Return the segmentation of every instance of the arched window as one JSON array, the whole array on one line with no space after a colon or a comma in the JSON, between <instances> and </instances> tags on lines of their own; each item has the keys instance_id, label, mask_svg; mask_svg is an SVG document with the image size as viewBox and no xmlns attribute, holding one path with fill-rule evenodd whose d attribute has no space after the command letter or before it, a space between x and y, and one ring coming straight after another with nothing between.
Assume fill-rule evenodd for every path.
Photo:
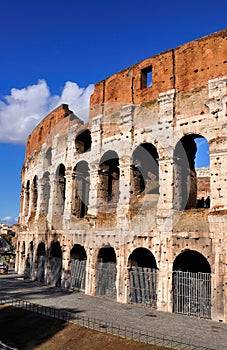
<instances>
[{"instance_id":1,"label":"arched window","mask_svg":"<svg viewBox=\"0 0 227 350\"><path fill-rule=\"evenodd\" d=\"M64 213L65 199L65 189L66 185L65 172L65 166L62 164L60 164L57 169L56 176L56 189L55 208L55 213L58 214L62 215Z\"/></svg>"},{"instance_id":2,"label":"arched window","mask_svg":"<svg viewBox=\"0 0 227 350\"><path fill-rule=\"evenodd\" d=\"M141 193L151 194L154 193L159 193L159 174L158 155L156 147L149 143L143 143L137 147L133 153L132 158L132 191L133 195L137 196Z\"/></svg>"},{"instance_id":3,"label":"arched window","mask_svg":"<svg viewBox=\"0 0 227 350\"><path fill-rule=\"evenodd\" d=\"M119 196L119 159L117 153L113 151L107 151L102 157L99 166L99 189L98 193L99 203L105 203L110 202L114 203L118 202Z\"/></svg>"},{"instance_id":4,"label":"arched window","mask_svg":"<svg viewBox=\"0 0 227 350\"><path fill-rule=\"evenodd\" d=\"M83 218L86 215L88 206L89 198L90 179L89 172L89 168L87 162L83 161L82 161L78 163L74 169L74 175L75 183L73 191L73 193L72 214L79 218Z\"/></svg>"},{"instance_id":5,"label":"arched window","mask_svg":"<svg viewBox=\"0 0 227 350\"><path fill-rule=\"evenodd\" d=\"M45 169L49 167L52 163L52 151L51 147L49 147L45 155L45 167L44 167Z\"/></svg>"},{"instance_id":6,"label":"arched window","mask_svg":"<svg viewBox=\"0 0 227 350\"><path fill-rule=\"evenodd\" d=\"M92 141L91 140L91 134L90 130L86 129L87 130L81 130L83 131L79 132L77 136L76 135L75 144L76 152L80 154L86 152L90 150Z\"/></svg>"},{"instance_id":7,"label":"arched window","mask_svg":"<svg viewBox=\"0 0 227 350\"><path fill-rule=\"evenodd\" d=\"M181 210L201 207L202 208L210 206L210 182L209 175L205 185L204 181L205 188L204 197L202 194L203 188L198 193L198 184L202 186L203 180L197 177L198 168L196 168L196 163L201 164L205 164L209 170L209 160L208 151L204 155L200 150L200 144L204 143L208 144L205 138L199 135L194 134L190 134L183 137L177 144L175 148L174 155L174 203L173 205L175 209ZM202 159L204 159L205 163L201 163ZM207 171L208 175L209 171Z\"/></svg>"},{"instance_id":8,"label":"arched window","mask_svg":"<svg viewBox=\"0 0 227 350\"><path fill-rule=\"evenodd\" d=\"M37 208L38 192L38 178L39 177L35 176L32 183L32 206L31 211L34 215L35 213Z\"/></svg>"},{"instance_id":9,"label":"arched window","mask_svg":"<svg viewBox=\"0 0 227 350\"><path fill-rule=\"evenodd\" d=\"M26 184L25 193L25 200L24 205L25 203L24 211L24 215L27 216L29 212L29 208L30 196L30 181L28 180Z\"/></svg>"},{"instance_id":10,"label":"arched window","mask_svg":"<svg viewBox=\"0 0 227 350\"><path fill-rule=\"evenodd\" d=\"M43 133L43 126L41 126L39 130L39 134L38 139L39 143L42 139Z\"/></svg>"},{"instance_id":11,"label":"arched window","mask_svg":"<svg viewBox=\"0 0 227 350\"><path fill-rule=\"evenodd\" d=\"M49 176L50 176L49 172L45 172L42 179L42 194L41 198L40 211L42 215L47 215L49 206L50 194L50 180Z\"/></svg>"}]
</instances>

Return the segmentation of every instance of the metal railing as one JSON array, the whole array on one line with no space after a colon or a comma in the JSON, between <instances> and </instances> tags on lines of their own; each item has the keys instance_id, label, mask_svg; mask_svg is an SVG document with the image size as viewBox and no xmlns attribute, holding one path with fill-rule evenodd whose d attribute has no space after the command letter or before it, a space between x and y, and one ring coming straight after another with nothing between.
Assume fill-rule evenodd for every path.
<instances>
[{"instance_id":1,"label":"metal railing","mask_svg":"<svg viewBox=\"0 0 227 350\"><path fill-rule=\"evenodd\" d=\"M65 322L69 322L94 330L118 336L125 338L134 340L146 343L155 345L168 347L172 349L187 350L217 350L221 349L218 345L215 347L209 347L205 344L200 343L200 344L194 342L190 340L185 341L180 338L176 337L169 337L163 334L156 332L150 332L126 326L125 327L98 319L80 315L59 309L54 308L41 305L18 299L9 298L5 297L0 299L0 305L10 305L19 308L45 316L52 317L61 320ZM10 350L11 348L5 348Z\"/></svg>"},{"instance_id":2,"label":"metal railing","mask_svg":"<svg viewBox=\"0 0 227 350\"><path fill-rule=\"evenodd\" d=\"M19 350L16 348L8 346L2 342L0 340L0 350Z\"/></svg>"}]
</instances>

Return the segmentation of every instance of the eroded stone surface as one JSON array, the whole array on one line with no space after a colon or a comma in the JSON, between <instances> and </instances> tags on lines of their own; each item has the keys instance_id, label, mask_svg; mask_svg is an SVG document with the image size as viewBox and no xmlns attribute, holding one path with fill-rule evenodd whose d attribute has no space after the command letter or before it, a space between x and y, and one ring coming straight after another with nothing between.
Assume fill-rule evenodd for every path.
<instances>
[{"instance_id":1,"label":"eroded stone surface","mask_svg":"<svg viewBox=\"0 0 227 350\"><path fill-rule=\"evenodd\" d=\"M205 317L226 322L227 274L226 232L227 224L227 134L226 130L227 102L227 31L224 30L147 59L118 73L96 84L91 100L89 122L84 124L64 105L60 106L42 121L28 138L25 163L22 172L21 204L16 267L18 272L45 283L69 288L72 282L73 260L77 270L74 275L78 279L85 273L85 293L102 295L126 302L132 301L132 272L138 268L155 270L152 303L148 302L160 310L173 311L175 287L173 280L173 270L207 273L211 277L209 301L205 308L210 308L211 314ZM195 169L196 138L209 142L210 167L205 170ZM139 289L149 290L144 276ZM146 86L148 77L152 71L151 86ZM179 256L181 262L181 266L174 264ZM83 270L81 261L86 261L86 266ZM205 307L200 303L196 309ZM181 313L188 312L182 307ZM105 286L100 283L107 280Z\"/></svg>"}]
</instances>

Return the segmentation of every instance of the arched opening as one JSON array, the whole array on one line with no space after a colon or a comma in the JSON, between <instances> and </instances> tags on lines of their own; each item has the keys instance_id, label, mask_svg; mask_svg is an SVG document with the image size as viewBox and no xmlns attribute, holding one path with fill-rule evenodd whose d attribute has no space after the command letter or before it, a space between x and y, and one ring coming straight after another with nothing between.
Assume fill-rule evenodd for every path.
<instances>
[{"instance_id":1,"label":"arched opening","mask_svg":"<svg viewBox=\"0 0 227 350\"><path fill-rule=\"evenodd\" d=\"M155 258L153 254L148 249L144 248L136 248L129 257L129 266L130 288L130 302L135 303L149 305L156 308L157 297L156 292L156 282L157 278L156 276L157 270L157 266Z\"/></svg>"},{"instance_id":2,"label":"arched opening","mask_svg":"<svg viewBox=\"0 0 227 350\"><path fill-rule=\"evenodd\" d=\"M201 142L208 144L205 138L200 135L195 134L191 134L183 137L176 145L174 153L174 181L175 185L174 190L174 209L183 210L194 208L202 208L210 206L210 186L209 163L208 151L202 153L200 148ZM203 179L204 171L200 173L196 167L196 163L206 165L207 172L206 170L205 172L207 179ZM197 173L201 175L197 178ZM204 190L200 188L205 186ZM203 196L203 190L206 197ZM204 162L200 163L203 158Z\"/></svg>"},{"instance_id":3,"label":"arched opening","mask_svg":"<svg viewBox=\"0 0 227 350\"><path fill-rule=\"evenodd\" d=\"M45 164L44 169L48 168L52 163L52 151L51 147L49 147L45 155Z\"/></svg>"},{"instance_id":4,"label":"arched opening","mask_svg":"<svg viewBox=\"0 0 227 350\"><path fill-rule=\"evenodd\" d=\"M71 250L70 252L71 268L71 288L76 288L76 289L84 291L85 289L86 268L86 263L87 257L85 249L81 245L77 244L75 244Z\"/></svg>"},{"instance_id":5,"label":"arched opening","mask_svg":"<svg viewBox=\"0 0 227 350\"><path fill-rule=\"evenodd\" d=\"M74 198L72 205L72 214L76 216L78 218L82 218L87 214L87 210L89 201L89 198L90 180L88 162L82 161L78 163L74 169L73 177L74 177L75 182L73 190L73 200Z\"/></svg>"},{"instance_id":6,"label":"arched opening","mask_svg":"<svg viewBox=\"0 0 227 350\"><path fill-rule=\"evenodd\" d=\"M58 241L54 241L51 243L50 252L50 258L51 278L51 285L54 286L60 287L61 286L61 282L62 264L62 250L59 242Z\"/></svg>"},{"instance_id":7,"label":"arched opening","mask_svg":"<svg viewBox=\"0 0 227 350\"><path fill-rule=\"evenodd\" d=\"M57 214L61 215L64 213L65 199L65 190L66 186L65 171L65 166L62 164L60 164L57 169L56 176L56 189L55 208L55 214Z\"/></svg>"},{"instance_id":8,"label":"arched opening","mask_svg":"<svg viewBox=\"0 0 227 350\"><path fill-rule=\"evenodd\" d=\"M113 203L117 203L119 199L119 159L117 153L113 151L107 151L102 157L99 166L99 186L98 195L99 203L105 203L109 202Z\"/></svg>"},{"instance_id":9,"label":"arched opening","mask_svg":"<svg viewBox=\"0 0 227 350\"><path fill-rule=\"evenodd\" d=\"M44 283L45 281L45 274L46 256L46 251L45 244L42 242L40 242L37 249L37 274L36 278L38 282Z\"/></svg>"},{"instance_id":10,"label":"arched opening","mask_svg":"<svg viewBox=\"0 0 227 350\"><path fill-rule=\"evenodd\" d=\"M42 179L42 192L41 196L40 211L41 215L47 215L48 213L49 206L50 194L50 177L49 179L50 174L49 172L45 172Z\"/></svg>"},{"instance_id":11,"label":"arched opening","mask_svg":"<svg viewBox=\"0 0 227 350\"><path fill-rule=\"evenodd\" d=\"M92 141L91 138L91 134L90 130L86 129L87 130L81 130L83 131L79 132L77 136L76 135L75 144L76 152L80 154L88 151L91 149L91 145Z\"/></svg>"},{"instance_id":12,"label":"arched opening","mask_svg":"<svg viewBox=\"0 0 227 350\"><path fill-rule=\"evenodd\" d=\"M41 126L39 130L38 141L39 143L42 139L43 135L43 126Z\"/></svg>"},{"instance_id":13,"label":"arched opening","mask_svg":"<svg viewBox=\"0 0 227 350\"><path fill-rule=\"evenodd\" d=\"M33 274L33 253L34 249L33 242L32 240L29 244L28 252L25 264L25 270L24 274L26 278L32 278Z\"/></svg>"},{"instance_id":14,"label":"arched opening","mask_svg":"<svg viewBox=\"0 0 227 350\"><path fill-rule=\"evenodd\" d=\"M210 265L206 258L199 252L192 250L186 250L177 256L173 264L173 274L172 278L173 290L173 312L205 318L211 318L211 270Z\"/></svg>"},{"instance_id":15,"label":"arched opening","mask_svg":"<svg viewBox=\"0 0 227 350\"><path fill-rule=\"evenodd\" d=\"M131 167L132 171L132 192L133 196L137 196L142 193L149 194L159 194L159 175L158 154L155 146L149 143L143 143L136 148L133 153L132 158L132 163L133 163Z\"/></svg>"},{"instance_id":16,"label":"arched opening","mask_svg":"<svg viewBox=\"0 0 227 350\"><path fill-rule=\"evenodd\" d=\"M35 176L32 183L32 202L31 213L34 215L36 212L37 207L38 193L38 178L39 177Z\"/></svg>"},{"instance_id":17,"label":"arched opening","mask_svg":"<svg viewBox=\"0 0 227 350\"><path fill-rule=\"evenodd\" d=\"M30 196L30 181L28 180L26 184L25 193L25 200L24 205L25 203L24 211L24 215L27 216L29 212L29 208Z\"/></svg>"},{"instance_id":18,"label":"arched opening","mask_svg":"<svg viewBox=\"0 0 227 350\"><path fill-rule=\"evenodd\" d=\"M96 287L96 294L104 296L115 299L116 297L116 272L117 274L116 265L116 256L115 251L113 247L108 246L100 249L99 252L97 260L97 264Z\"/></svg>"}]
</instances>

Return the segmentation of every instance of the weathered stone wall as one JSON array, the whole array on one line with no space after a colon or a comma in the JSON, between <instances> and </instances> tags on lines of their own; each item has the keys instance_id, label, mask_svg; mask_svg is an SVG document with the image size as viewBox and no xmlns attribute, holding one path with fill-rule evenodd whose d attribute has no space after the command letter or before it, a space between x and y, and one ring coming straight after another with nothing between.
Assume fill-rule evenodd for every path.
<instances>
[{"instance_id":1,"label":"weathered stone wall","mask_svg":"<svg viewBox=\"0 0 227 350\"><path fill-rule=\"evenodd\" d=\"M227 256L226 252L227 202L227 143L226 126L227 104L227 31L224 30L147 59L118 73L96 84L91 100L89 123L84 125L65 105L59 107L43 120L28 139L26 157L22 173L20 228L17 251L17 270L45 283L70 287L74 277L72 251L76 257L76 266L80 270L86 255L85 293L115 298L119 301L146 303L164 311L174 311L175 289L173 278L175 266L185 272L206 273L211 280L211 288L206 317L227 322L226 303L226 276ZM209 144L210 166L210 177L196 176L195 162L196 148L194 139L205 137ZM145 278L140 281L145 287L152 275L153 299L138 301L134 294L133 275L138 267L143 270ZM197 207L196 201L201 194L204 186L209 190L210 200L209 207ZM152 86L145 86L147 74L152 72ZM77 275L75 284L80 289L78 280L82 270ZM197 268L192 261L198 261ZM108 286L101 284L107 280Z\"/></svg>"}]
</instances>

